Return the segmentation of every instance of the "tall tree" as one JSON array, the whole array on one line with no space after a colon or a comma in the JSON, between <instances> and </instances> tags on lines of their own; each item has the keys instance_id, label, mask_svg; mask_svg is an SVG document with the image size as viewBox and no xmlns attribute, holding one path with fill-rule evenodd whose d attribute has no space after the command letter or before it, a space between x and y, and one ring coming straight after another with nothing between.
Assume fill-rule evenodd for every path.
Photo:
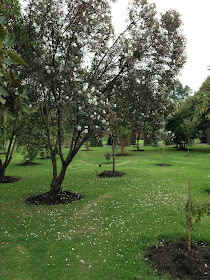
<instances>
[{"instance_id":1,"label":"tall tree","mask_svg":"<svg viewBox=\"0 0 210 280\"><path fill-rule=\"evenodd\" d=\"M183 66L186 60L185 53L185 47L186 41L181 31L181 24L180 16L176 11L172 10L168 11L158 19L155 5L151 4L146 1L137 1L130 2L129 17L130 23L134 28L127 29L124 36L125 45L123 55L128 57L132 56L136 59L130 60L130 71L123 76L122 85L120 91L113 89L111 96L115 101L115 103L122 107L122 117L127 114L131 122L141 127L145 131L149 124L157 131L161 124L164 118L169 118L174 109L175 103L172 95L176 86L177 75Z\"/></svg>"},{"instance_id":2,"label":"tall tree","mask_svg":"<svg viewBox=\"0 0 210 280\"><path fill-rule=\"evenodd\" d=\"M26 74L41 110L45 122L50 149L53 169L53 176L50 189L49 196L53 197L62 192L62 184L67 168L82 145L93 134L100 134L103 129L104 125L108 124L110 107L113 111L115 107L108 104L123 96L118 94L119 90L115 92L114 85L121 87L122 82L130 79L134 72L136 79L134 83L143 85L137 92L143 92L144 99L152 103L167 99L166 88L169 89L173 78L183 64L184 38L179 32L180 21L178 15L173 11L162 16L160 22L155 15L155 7L149 4L145 0L133 1L130 10L130 22L127 28L118 38L114 38L108 1L104 0L75 0L71 1L40 0L30 1L26 11L26 16L20 25L24 28L16 30L22 44L19 51L24 50L23 55L28 65ZM72 138L68 154L65 158L62 149L62 132L67 123L71 128ZM55 128L58 133L54 142L51 136L51 127ZM62 164L61 170L58 170L56 154L57 150ZM146 98L148 90L150 96L159 93L161 88L161 95L155 99Z\"/></svg>"},{"instance_id":3,"label":"tall tree","mask_svg":"<svg viewBox=\"0 0 210 280\"><path fill-rule=\"evenodd\" d=\"M199 114L205 121L205 125L207 137L207 144L210 145L210 76L208 76L206 80L203 83L199 90L195 95L195 104L196 102L195 109L196 109L195 112Z\"/></svg>"}]
</instances>

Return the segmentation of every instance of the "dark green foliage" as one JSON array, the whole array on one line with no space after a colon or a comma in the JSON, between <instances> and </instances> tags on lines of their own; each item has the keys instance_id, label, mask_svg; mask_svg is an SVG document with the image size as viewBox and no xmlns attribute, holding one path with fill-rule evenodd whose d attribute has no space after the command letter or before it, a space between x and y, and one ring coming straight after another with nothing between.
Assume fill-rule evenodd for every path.
<instances>
[{"instance_id":1,"label":"dark green foliage","mask_svg":"<svg viewBox=\"0 0 210 280\"><path fill-rule=\"evenodd\" d=\"M172 94L172 98L175 100L182 100L182 101L186 99L191 95L192 91L192 89L187 85L183 87L182 83L180 81L176 81L175 86L176 86L175 89Z\"/></svg>"},{"instance_id":2,"label":"dark green foliage","mask_svg":"<svg viewBox=\"0 0 210 280\"><path fill-rule=\"evenodd\" d=\"M105 159L109 162L111 158L111 154L110 153L106 153L105 155Z\"/></svg>"},{"instance_id":3,"label":"dark green foliage","mask_svg":"<svg viewBox=\"0 0 210 280\"><path fill-rule=\"evenodd\" d=\"M96 137L92 137L90 140L90 146L93 147L103 147L103 144L101 139L97 139Z\"/></svg>"},{"instance_id":4,"label":"dark green foliage","mask_svg":"<svg viewBox=\"0 0 210 280\"><path fill-rule=\"evenodd\" d=\"M19 131L18 138L18 148L20 151L21 149L24 156L24 160L27 162L31 163L39 153L42 157L45 157L49 155L49 148L43 120L40 115L38 111L35 110L29 114L23 114L21 117L21 122L20 120L18 131Z\"/></svg>"}]
</instances>

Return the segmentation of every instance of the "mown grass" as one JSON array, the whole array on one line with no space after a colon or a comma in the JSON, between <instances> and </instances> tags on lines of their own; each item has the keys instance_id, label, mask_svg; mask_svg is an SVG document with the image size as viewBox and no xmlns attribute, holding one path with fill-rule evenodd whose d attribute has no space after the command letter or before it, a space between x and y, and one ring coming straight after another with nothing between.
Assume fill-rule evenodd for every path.
<instances>
[{"instance_id":1,"label":"mown grass","mask_svg":"<svg viewBox=\"0 0 210 280\"><path fill-rule=\"evenodd\" d=\"M126 176L118 178L110 178L102 179L96 176L96 172L100 173L104 170L111 170L112 166L106 165L105 152L111 152L110 147L94 148L92 152L79 152L68 169L63 186L65 190L84 194L84 199L68 205L44 206L27 205L23 202L29 195L48 191L52 172L50 160L36 160L40 165L28 167L15 166L23 160L21 154L15 154L6 175L21 176L21 181L11 184L0 184L1 228L0 234L1 248L1 262L0 279L32 280L49 279L69 280L73 279L110 280L168 279L167 276L160 277L148 267L144 255L146 248L153 244L157 244L162 240L172 240L185 237L186 230L180 223L184 218L180 213L186 204L188 191L188 180L191 179L193 201L208 203L209 195L204 191L210 188L210 171L209 167L210 155L209 147L205 145L191 146L190 156L186 156L186 152L176 151L170 146L166 148L166 162L172 166L156 166L157 163L163 163L163 147L154 148L150 147L144 147L145 152L135 152L132 147L127 147L127 152L130 156L117 158L116 171L126 172ZM209 227L209 217L205 217L202 221L194 225L191 238L210 244Z\"/></svg>"}]
</instances>

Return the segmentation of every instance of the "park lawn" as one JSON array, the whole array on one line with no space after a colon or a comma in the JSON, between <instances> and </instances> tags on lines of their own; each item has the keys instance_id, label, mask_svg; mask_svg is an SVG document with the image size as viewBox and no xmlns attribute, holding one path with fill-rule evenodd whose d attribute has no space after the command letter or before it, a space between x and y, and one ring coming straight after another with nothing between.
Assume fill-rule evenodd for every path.
<instances>
[{"instance_id":1,"label":"park lawn","mask_svg":"<svg viewBox=\"0 0 210 280\"><path fill-rule=\"evenodd\" d=\"M136 152L132 146L125 149L129 156L117 158L116 170L127 173L124 177L114 178L100 178L96 175L104 170L111 170L112 166L106 164L105 153L112 151L110 147L91 148L92 152L79 151L68 169L63 186L66 190L83 194L85 199L67 205L47 206L25 205L24 201L29 195L48 191L52 172L50 160L34 160L41 165L27 167L15 165L22 161L22 154L15 153L11 164L6 171L6 175L21 177L20 181L10 184L0 184L1 227L0 236L1 249L0 260L1 267L0 274L0 279L33 280L50 280L54 279L65 280L78 279L87 280L133 280L168 279L167 275L159 278L156 272L151 270L147 264L144 256L147 247L165 240L173 241L186 236L186 230L181 223L185 218L181 213L186 205L188 192L188 182L191 178L192 196L194 202L209 203L209 195L204 191L210 188L210 148L206 145L191 146L190 156L186 156L186 152L177 151L171 146L166 147L166 162L172 166L155 166L159 163L163 163L163 147L143 147L144 152ZM210 244L209 227L209 217L204 217L202 221L194 225L192 233L192 239Z\"/></svg>"}]
</instances>

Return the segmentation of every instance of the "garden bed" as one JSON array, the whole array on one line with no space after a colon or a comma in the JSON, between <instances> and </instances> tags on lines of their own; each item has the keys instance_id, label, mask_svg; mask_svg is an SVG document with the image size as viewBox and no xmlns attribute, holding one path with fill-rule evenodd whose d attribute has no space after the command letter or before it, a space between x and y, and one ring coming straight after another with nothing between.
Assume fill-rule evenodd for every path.
<instances>
[{"instance_id":1,"label":"garden bed","mask_svg":"<svg viewBox=\"0 0 210 280\"><path fill-rule=\"evenodd\" d=\"M108 177L120 177L125 175L125 173L116 171L115 172L111 171L105 171L107 170L104 171L100 174L98 176L103 178Z\"/></svg>"},{"instance_id":2,"label":"garden bed","mask_svg":"<svg viewBox=\"0 0 210 280\"><path fill-rule=\"evenodd\" d=\"M192 250L188 251L187 241L178 241L174 243L165 242L157 246L152 246L148 248L148 252L146 258L150 266L157 271L160 276L167 273L170 275L170 279L191 280L209 280L210 270L210 247L203 243L195 242L191 242L191 249Z\"/></svg>"},{"instance_id":3,"label":"garden bed","mask_svg":"<svg viewBox=\"0 0 210 280\"><path fill-rule=\"evenodd\" d=\"M75 201L80 200L83 198L83 195L61 190L56 194L53 195L49 192L44 193L37 195L33 195L27 198L25 202L27 204L32 204L39 205L43 204L47 205L51 205L66 204L71 203Z\"/></svg>"},{"instance_id":4,"label":"garden bed","mask_svg":"<svg viewBox=\"0 0 210 280\"><path fill-rule=\"evenodd\" d=\"M9 176L2 176L4 177L0 177L0 183L11 183L19 181L21 178L17 177Z\"/></svg>"}]
</instances>

